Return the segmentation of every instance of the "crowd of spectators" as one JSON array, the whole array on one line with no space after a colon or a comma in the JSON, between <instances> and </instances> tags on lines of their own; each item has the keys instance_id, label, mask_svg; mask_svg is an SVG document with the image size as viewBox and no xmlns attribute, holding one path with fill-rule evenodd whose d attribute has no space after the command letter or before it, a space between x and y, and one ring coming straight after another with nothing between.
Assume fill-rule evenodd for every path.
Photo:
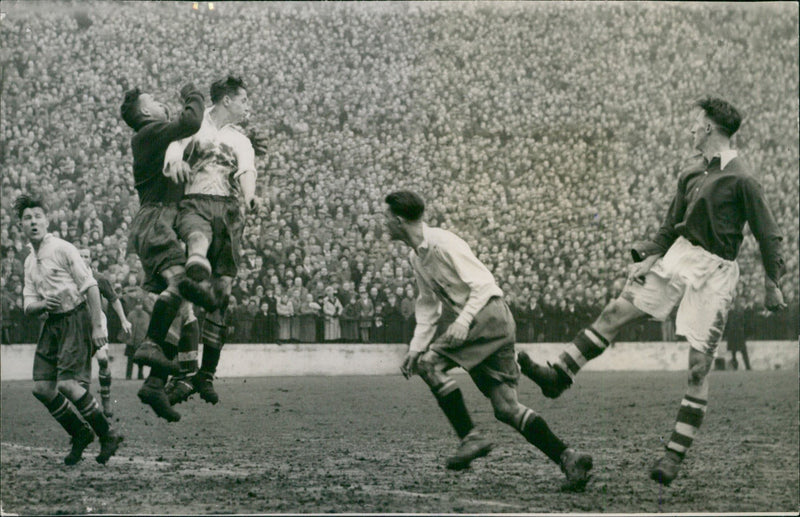
<instances>
[{"instance_id":1,"label":"crowd of spectators","mask_svg":"<svg viewBox=\"0 0 800 517\"><path fill-rule=\"evenodd\" d=\"M128 228L139 203L132 184L130 132L117 115L124 89L137 85L177 107L177 91L187 80L204 85L232 71L248 83L253 114L248 125L265 129L271 139L267 155L258 159L260 208L247 217L241 270L234 288L230 324L233 341L407 341L413 325L414 281L404 246L390 241L382 226L383 198L390 189L407 188L421 192L428 202L428 223L457 231L493 272L516 316L520 341L564 341L589 322L623 286L631 242L654 234L672 196L680 166L691 153L691 101L706 93L723 96L748 115L734 142L754 168L785 236L787 313L763 316L763 270L757 244L748 230L740 256L740 293L758 323L753 339L798 336L798 15L791 5L603 3L214 3L199 2L59 3L9 5L0 35L2 105L0 116L3 341L35 341L35 323L21 317L22 262L27 250L11 205L15 196L31 189L44 195L52 210L51 231L93 252L95 269L110 278L130 310L141 296L139 260L128 252ZM651 322L627 332L630 339L663 339L672 329Z\"/></svg>"}]
</instances>

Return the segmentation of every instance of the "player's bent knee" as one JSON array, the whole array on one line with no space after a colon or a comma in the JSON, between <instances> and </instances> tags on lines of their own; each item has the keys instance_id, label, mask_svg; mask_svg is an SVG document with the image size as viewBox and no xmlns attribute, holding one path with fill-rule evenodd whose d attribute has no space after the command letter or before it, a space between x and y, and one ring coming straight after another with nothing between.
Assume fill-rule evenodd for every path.
<instances>
[{"instance_id":1,"label":"player's bent knee","mask_svg":"<svg viewBox=\"0 0 800 517\"><path fill-rule=\"evenodd\" d=\"M59 380L56 384L56 388L59 392L63 394L72 400L72 399L76 397L78 393L84 389L78 381L70 379L68 380Z\"/></svg>"},{"instance_id":2,"label":"player's bent knee","mask_svg":"<svg viewBox=\"0 0 800 517\"><path fill-rule=\"evenodd\" d=\"M419 358L417 362L417 368L421 376L422 375L428 375L434 372L433 362L429 354L424 352Z\"/></svg>"},{"instance_id":3,"label":"player's bent knee","mask_svg":"<svg viewBox=\"0 0 800 517\"><path fill-rule=\"evenodd\" d=\"M496 404L493 408L495 418L501 422L509 425L513 425L517 418L519 412L517 407L506 404Z\"/></svg>"},{"instance_id":4,"label":"player's bent knee","mask_svg":"<svg viewBox=\"0 0 800 517\"><path fill-rule=\"evenodd\" d=\"M626 300L621 298L617 298L608 303L601 313L597 320L598 326L609 329L616 329L636 319L642 315L631 303Z\"/></svg>"},{"instance_id":5,"label":"player's bent knee","mask_svg":"<svg viewBox=\"0 0 800 517\"><path fill-rule=\"evenodd\" d=\"M56 395L56 391L53 386L43 383L35 383L33 387L32 392L33 396L42 402L47 403L52 400L55 395Z\"/></svg>"},{"instance_id":6,"label":"player's bent knee","mask_svg":"<svg viewBox=\"0 0 800 517\"><path fill-rule=\"evenodd\" d=\"M433 352L429 351L421 355L417 363L417 369L420 375L426 382L435 384L440 383L445 376L443 370L440 365L439 356Z\"/></svg>"}]
</instances>

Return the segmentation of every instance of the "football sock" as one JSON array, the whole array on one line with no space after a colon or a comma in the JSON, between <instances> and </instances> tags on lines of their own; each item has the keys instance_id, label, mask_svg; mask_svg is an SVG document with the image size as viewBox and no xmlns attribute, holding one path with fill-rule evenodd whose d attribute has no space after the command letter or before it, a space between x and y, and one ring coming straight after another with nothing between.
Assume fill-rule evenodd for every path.
<instances>
[{"instance_id":1,"label":"football sock","mask_svg":"<svg viewBox=\"0 0 800 517\"><path fill-rule=\"evenodd\" d=\"M81 430L86 427L86 425L75 410L70 404L67 398L62 393L58 392L52 400L48 401L44 396L37 394L33 395L43 403L53 417L71 436L75 436Z\"/></svg>"},{"instance_id":2,"label":"football sock","mask_svg":"<svg viewBox=\"0 0 800 517\"><path fill-rule=\"evenodd\" d=\"M181 327L183 324L181 317L176 317L173 321L168 330L164 341L168 343L178 344L180 339L181 333Z\"/></svg>"},{"instance_id":3,"label":"football sock","mask_svg":"<svg viewBox=\"0 0 800 517\"><path fill-rule=\"evenodd\" d=\"M169 342L164 342L161 346L165 356L170 360L174 359L177 355L178 351L178 347L174 344Z\"/></svg>"},{"instance_id":4,"label":"football sock","mask_svg":"<svg viewBox=\"0 0 800 517\"><path fill-rule=\"evenodd\" d=\"M668 451L674 452L678 457L683 458L691 445L696 434L703 421L707 406L707 401L693 397L689 395L685 395L683 399L678 413L674 430L666 447Z\"/></svg>"},{"instance_id":5,"label":"football sock","mask_svg":"<svg viewBox=\"0 0 800 517\"><path fill-rule=\"evenodd\" d=\"M449 379L444 384L432 389L434 395L437 401L459 438L462 439L467 436L474 426L464 401L462 393L453 379Z\"/></svg>"},{"instance_id":6,"label":"football sock","mask_svg":"<svg viewBox=\"0 0 800 517\"><path fill-rule=\"evenodd\" d=\"M112 381L111 373L107 363L100 365L98 376L99 383L100 387L99 391L102 398L110 398L110 389Z\"/></svg>"},{"instance_id":7,"label":"football sock","mask_svg":"<svg viewBox=\"0 0 800 517\"><path fill-rule=\"evenodd\" d=\"M577 334L573 341L560 355L554 366L558 367L572 379L587 362L603 353L610 343L592 327L588 327Z\"/></svg>"},{"instance_id":8,"label":"football sock","mask_svg":"<svg viewBox=\"0 0 800 517\"><path fill-rule=\"evenodd\" d=\"M184 324L181 330L181 335L178 344L178 360L180 364L182 373L192 373L196 371L198 367L197 361L199 340L199 322L195 319Z\"/></svg>"},{"instance_id":9,"label":"football sock","mask_svg":"<svg viewBox=\"0 0 800 517\"><path fill-rule=\"evenodd\" d=\"M87 391L79 400L74 403L76 407L82 416L98 436L103 437L107 436L109 432L110 426L98 403L91 394Z\"/></svg>"},{"instance_id":10,"label":"football sock","mask_svg":"<svg viewBox=\"0 0 800 517\"><path fill-rule=\"evenodd\" d=\"M181 303L181 298L177 295L169 291L163 291L158 297L153 308L147 332L147 337L151 339L154 343L161 345L164 341L170 326L178 313Z\"/></svg>"},{"instance_id":11,"label":"football sock","mask_svg":"<svg viewBox=\"0 0 800 517\"><path fill-rule=\"evenodd\" d=\"M218 310L205 320L202 333L203 341L203 352L200 370L213 376L218 365L222 348L224 343L225 329L222 323L222 317Z\"/></svg>"},{"instance_id":12,"label":"football sock","mask_svg":"<svg viewBox=\"0 0 800 517\"><path fill-rule=\"evenodd\" d=\"M559 463L562 453L567 447L551 430L544 419L529 408L525 408L515 423L515 427L526 439L530 443L539 449L549 457L554 462Z\"/></svg>"}]
</instances>

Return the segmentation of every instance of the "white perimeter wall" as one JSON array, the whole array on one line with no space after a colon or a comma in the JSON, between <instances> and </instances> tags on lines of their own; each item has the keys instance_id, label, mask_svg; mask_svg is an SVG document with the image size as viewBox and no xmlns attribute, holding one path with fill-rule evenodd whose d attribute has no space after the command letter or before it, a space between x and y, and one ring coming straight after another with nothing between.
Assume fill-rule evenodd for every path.
<instances>
[{"instance_id":1,"label":"white perimeter wall","mask_svg":"<svg viewBox=\"0 0 800 517\"><path fill-rule=\"evenodd\" d=\"M229 344L224 347L217 375L221 377L295 376L300 375L375 375L398 374L400 364L406 350L406 345L363 344ZM666 370L685 370L688 363L688 344L684 342L649 342L645 343L617 343L602 355L586 365L585 371ZM754 370L798 369L799 343L786 341L756 341L747 343L751 364ZM0 380L31 380L35 345L1 345L0 350ZM540 344L517 344L517 349L526 350L536 361L553 361L567 344ZM112 360L112 376L117 379L124 378L126 361L124 345L112 344L109 349ZM725 344L721 343L718 356L729 359ZM98 374L95 366L92 373ZM740 358L740 369L744 365Z\"/></svg>"}]
</instances>

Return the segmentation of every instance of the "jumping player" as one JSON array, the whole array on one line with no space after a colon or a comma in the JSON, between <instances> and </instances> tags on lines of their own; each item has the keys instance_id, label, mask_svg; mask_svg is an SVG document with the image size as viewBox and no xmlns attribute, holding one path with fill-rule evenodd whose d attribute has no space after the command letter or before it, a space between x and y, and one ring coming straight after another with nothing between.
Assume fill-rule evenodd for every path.
<instances>
[{"instance_id":1,"label":"jumping player","mask_svg":"<svg viewBox=\"0 0 800 517\"><path fill-rule=\"evenodd\" d=\"M239 196L247 209L254 210L256 180L255 153L251 141L236 124L245 121L249 115L249 104L246 87L241 78L230 76L212 83L210 90L210 96L213 106L206 111L199 131L193 136L170 145L165 158L164 176L171 177L181 174L186 164L190 167L189 179L180 207L176 225L178 233L187 246L186 274L191 280L203 283L211 281L214 298L220 302L216 309L209 312L204 322L202 338L204 345L200 369L191 379L192 386L204 401L215 404L220 400L213 386L213 379L225 339L225 315L233 281L238 271L244 223L240 206ZM189 392L174 397L176 401L186 400Z\"/></svg>"},{"instance_id":2,"label":"jumping player","mask_svg":"<svg viewBox=\"0 0 800 517\"><path fill-rule=\"evenodd\" d=\"M101 348L96 350L94 354L98 362L99 370L99 380L101 401L104 414L107 418L113 417L113 410L110 395L110 391L112 379L109 366L108 345L106 344ZM121 303L110 282L101 274L93 270L91 270L96 281L101 297L106 299L109 305L115 312L119 318L122 330L127 335L131 334L132 325L127 319ZM87 248L81 248L79 252L86 265L91 269L91 250Z\"/></svg>"},{"instance_id":3,"label":"jumping player","mask_svg":"<svg viewBox=\"0 0 800 517\"><path fill-rule=\"evenodd\" d=\"M114 455L123 439L111 426L94 397L83 386L90 382L92 349L102 349L107 344L107 328L96 280L81 258L75 246L47 232L48 222L46 208L41 200L24 194L15 199L14 207L21 222L23 232L29 241L31 250L24 263L24 311L27 316L47 315L39 337L33 365L34 395L71 436L71 451L63 460L68 466L80 462L84 450L94 439L95 433L100 438L101 450L95 459L103 465Z\"/></svg>"},{"instance_id":4,"label":"jumping player","mask_svg":"<svg viewBox=\"0 0 800 517\"><path fill-rule=\"evenodd\" d=\"M126 92L121 108L121 117L136 132L131 141L133 156L134 183L139 196L140 208L131 225L130 247L140 258L145 274L144 288L158 296L153 308L146 340L135 353L134 362L149 365L152 371L137 394L140 400L151 407L158 416L172 422L180 420L180 414L171 407L164 386L170 373L180 373L179 365L174 359L177 353L176 346L165 341L168 330L183 304L187 303L181 296L178 285L185 279L185 249L174 229L179 201L184 194L184 182L173 181L163 175L164 157L169 144L193 134L201 127L204 109L204 96L191 83L180 89L184 108L176 119L171 119L168 107L137 88ZM191 300L198 303L214 303L202 298ZM182 169L180 179L185 180L186 169ZM195 329L194 335L199 335L199 329Z\"/></svg>"},{"instance_id":5,"label":"jumping player","mask_svg":"<svg viewBox=\"0 0 800 517\"><path fill-rule=\"evenodd\" d=\"M555 398L572 384L575 376L585 363L601 354L624 326L648 317L664 320L677 304L676 332L686 337L690 345L688 386L678 411L676 424L663 456L650 471L650 478L667 486L676 478L681 464L702 422L708 403L708 375L724 328L739 275L736 259L743 239L743 230L746 222L759 243L765 272L765 307L773 312L785 307L778 283L786 268L781 253L782 237L759 184L752 175L750 167L731 146L731 138L739 128L742 118L738 110L720 98L706 98L697 102L697 114L691 129L694 148L699 152L680 173L677 190L661 227L651 241L634 244L632 252L634 262L622 295L605 307L598 319L589 327L579 333L554 364L546 366L538 365L522 352L518 355L522 372L538 384L546 397Z\"/></svg>"},{"instance_id":6,"label":"jumping player","mask_svg":"<svg viewBox=\"0 0 800 517\"><path fill-rule=\"evenodd\" d=\"M567 478L566 489L581 490L588 481L592 462L591 456L579 453L568 447L551 431L543 418L519 402L516 389L519 376L514 350L515 322L491 273L475 256L464 241L450 231L429 227L423 222L424 202L418 194L407 191L396 191L386 197L385 223L391 239L402 241L412 248L410 259L415 275L419 292L415 307L416 328L400 371L408 378L417 372L430 388L461 442L455 454L446 461L447 468L457 470L467 468L474 459L487 455L494 445L475 429L457 383L446 372L458 365L468 372L479 389L490 400L497 419L515 429L561 468ZM442 313L442 302L459 315L442 336L432 343L438 321Z\"/></svg>"}]
</instances>

